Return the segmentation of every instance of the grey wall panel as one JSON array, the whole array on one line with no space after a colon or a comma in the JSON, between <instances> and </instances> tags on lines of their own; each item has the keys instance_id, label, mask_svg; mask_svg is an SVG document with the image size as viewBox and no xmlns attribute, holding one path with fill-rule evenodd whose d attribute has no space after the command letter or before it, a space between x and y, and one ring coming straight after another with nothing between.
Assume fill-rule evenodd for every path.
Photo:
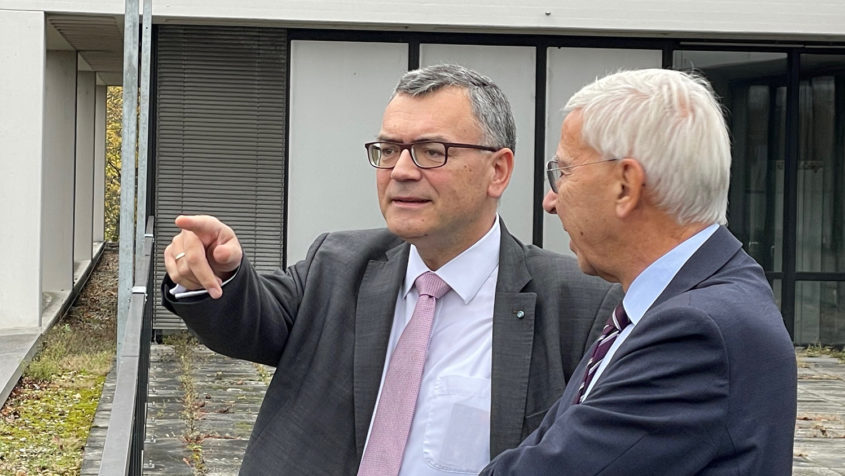
<instances>
[{"instance_id":1,"label":"grey wall panel","mask_svg":"<svg viewBox=\"0 0 845 476\"><path fill-rule=\"evenodd\" d=\"M160 281L164 275L163 251L178 230L172 221L180 214L213 214L234 229L250 261L260 270L276 269L281 263L284 246L284 227L285 143L287 43L285 30L273 29L177 26L160 26L157 34L156 119L155 127L156 179L157 187L155 201L156 231L156 278ZM155 313L154 328L161 329L181 327L181 321L159 305ZM157 286L154 298L160 303Z\"/></svg>"},{"instance_id":2,"label":"grey wall panel","mask_svg":"<svg viewBox=\"0 0 845 476\"><path fill-rule=\"evenodd\" d=\"M295 40L291 42L291 69L290 134L289 195L287 249L288 262L293 263L304 258L309 246L320 233L339 230L385 227L377 198L376 171L367 161L363 144L378 136L384 110L397 81L408 68L407 44L398 43Z\"/></svg>"},{"instance_id":3,"label":"grey wall panel","mask_svg":"<svg viewBox=\"0 0 845 476\"><path fill-rule=\"evenodd\" d=\"M546 108L547 112L545 156L550 158L555 154L561 135L561 127L564 116L561 110L572 95L583 87L598 78L622 69L661 68L662 52L658 50L591 48L549 48L547 55L547 85ZM544 214L543 234L543 248L566 254L573 254L569 247L569 236L563 229L558 216ZM545 192L550 191L546 181Z\"/></svg>"},{"instance_id":4,"label":"grey wall panel","mask_svg":"<svg viewBox=\"0 0 845 476\"><path fill-rule=\"evenodd\" d=\"M535 51L534 47L474 45L421 44L420 61L422 66L440 63L456 63L474 69L492 78L506 94L511 105L517 128L517 140L513 174L509 185L499 204L499 212L510 231L525 243L532 243L533 221L533 177L535 173L534 167L535 97Z\"/></svg>"}]
</instances>

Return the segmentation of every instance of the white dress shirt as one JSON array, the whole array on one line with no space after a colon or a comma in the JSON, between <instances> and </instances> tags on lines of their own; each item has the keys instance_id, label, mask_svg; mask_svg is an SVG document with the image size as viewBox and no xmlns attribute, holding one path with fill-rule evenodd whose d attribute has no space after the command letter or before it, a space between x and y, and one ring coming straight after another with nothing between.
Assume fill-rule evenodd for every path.
<instances>
[{"instance_id":1,"label":"white dress shirt","mask_svg":"<svg viewBox=\"0 0 845 476\"><path fill-rule=\"evenodd\" d=\"M436 271L437 275L450 285L451 290L438 300L416 408L412 422L400 472L400 476L440 476L462 474L477 474L489 461L493 313L497 280L501 230L497 219L489 232L471 247ZM390 358L404 328L411 317L418 297L414 282L418 276L429 270L423 262L416 248L412 245L404 283L397 297L393 324L385 359L385 365L382 376L382 386Z\"/></svg>"},{"instance_id":2,"label":"white dress shirt","mask_svg":"<svg viewBox=\"0 0 845 476\"><path fill-rule=\"evenodd\" d=\"M617 337L601 362L593 378L584 395L585 400L590 392L613 357L616 351L623 343L646 312L674 278L688 260L718 228L718 224L713 224L684 241L655 261L636 277L627 291L623 300L623 307L631 322Z\"/></svg>"}]
</instances>

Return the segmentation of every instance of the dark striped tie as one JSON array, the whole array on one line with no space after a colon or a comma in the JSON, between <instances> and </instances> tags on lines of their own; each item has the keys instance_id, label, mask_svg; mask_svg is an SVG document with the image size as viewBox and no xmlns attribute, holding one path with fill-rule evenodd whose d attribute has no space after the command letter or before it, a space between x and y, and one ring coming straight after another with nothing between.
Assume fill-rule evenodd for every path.
<instances>
[{"instance_id":1,"label":"dark striped tie","mask_svg":"<svg viewBox=\"0 0 845 476\"><path fill-rule=\"evenodd\" d=\"M588 362L583 381L580 386L574 403L578 404L583 401L586 390L589 386L592 379L599 366L618 335L623 330L630 324L630 320L627 315L621 303L615 309L611 316L606 323L594 349L591 357Z\"/></svg>"}]
</instances>

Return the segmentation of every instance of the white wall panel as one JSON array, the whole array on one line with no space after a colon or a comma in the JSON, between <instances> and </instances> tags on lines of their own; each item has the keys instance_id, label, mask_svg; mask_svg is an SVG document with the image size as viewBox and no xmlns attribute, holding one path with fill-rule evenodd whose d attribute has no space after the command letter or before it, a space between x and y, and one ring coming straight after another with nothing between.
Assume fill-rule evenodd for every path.
<instances>
[{"instance_id":1,"label":"white wall panel","mask_svg":"<svg viewBox=\"0 0 845 476\"><path fill-rule=\"evenodd\" d=\"M80 262L89 261L92 257L93 228L94 180L95 99L96 83L95 73L88 71L79 71L77 79L76 141L74 211L74 239L73 258L74 262Z\"/></svg>"},{"instance_id":2,"label":"white wall panel","mask_svg":"<svg viewBox=\"0 0 845 476\"><path fill-rule=\"evenodd\" d=\"M43 12L13 12L0 10L0 204L0 249L4 250L4 265L6 272L0 273L0 329L13 328L34 328L40 326L41 296L40 280L41 273L40 264L42 146L44 111L45 25Z\"/></svg>"},{"instance_id":3,"label":"white wall panel","mask_svg":"<svg viewBox=\"0 0 845 476\"><path fill-rule=\"evenodd\" d=\"M517 141L514 172L509 187L500 201L499 211L509 230L525 243L532 243L532 228L534 155L535 67L535 48L529 47L423 44L420 53L420 66L442 63L454 63L464 65L490 77L504 92L510 101L517 128Z\"/></svg>"},{"instance_id":4,"label":"white wall panel","mask_svg":"<svg viewBox=\"0 0 845 476\"><path fill-rule=\"evenodd\" d=\"M547 62L547 94L546 157L554 156L559 141L563 115L561 110L571 96L582 87L599 77L622 69L659 68L662 63L662 52L657 50L605 49L582 48L549 48ZM544 248L570 254L568 236L562 227L559 218L555 215L544 214L544 229L543 242Z\"/></svg>"},{"instance_id":5,"label":"white wall panel","mask_svg":"<svg viewBox=\"0 0 845 476\"><path fill-rule=\"evenodd\" d=\"M73 51L51 51L47 52L46 60L45 113L43 188L44 192L41 213L43 227L41 236L42 252L42 288L46 291L67 291L71 289L73 274L74 156L77 53Z\"/></svg>"},{"instance_id":6,"label":"white wall panel","mask_svg":"<svg viewBox=\"0 0 845 476\"><path fill-rule=\"evenodd\" d=\"M325 231L381 227L385 225L378 204L374 169L367 162L363 144L375 138L379 131L383 113L391 93L400 76L407 70L407 44L306 41L291 41L290 94L287 260L290 265L305 257L308 247L316 236Z\"/></svg>"}]
</instances>

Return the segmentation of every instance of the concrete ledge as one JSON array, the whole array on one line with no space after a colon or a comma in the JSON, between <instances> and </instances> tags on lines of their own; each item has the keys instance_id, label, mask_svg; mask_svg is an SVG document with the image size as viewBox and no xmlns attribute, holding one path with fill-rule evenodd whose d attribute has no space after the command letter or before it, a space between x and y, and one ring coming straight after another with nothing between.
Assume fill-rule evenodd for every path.
<instances>
[{"instance_id":1,"label":"concrete ledge","mask_svg":"<svg viewBox=\"0 0 845 476\"><path fill-rule=\"evenodd\" d=\"M26 365L32 358L40 346L42 335L39 328L26 333L15 329L4 331L4 335L0 335L0 407L4 404L20 378ZM17 331L23 333L12 333Z\"/></svg>"},{"instance_id":2,"label":"concrete ledge","mask_svg":"<svg viewBox=\"0 0 845 476\"><path fill-rule=\"evenodd\" d=\"M95 476L99 475L103 451L109 423L116 384L116 375L117 365L114 363L111 370L107 376L103 386L103 390L101 395L84 450L83 459L80 472L80 476Z\"/></svg>"}]
</instances>

